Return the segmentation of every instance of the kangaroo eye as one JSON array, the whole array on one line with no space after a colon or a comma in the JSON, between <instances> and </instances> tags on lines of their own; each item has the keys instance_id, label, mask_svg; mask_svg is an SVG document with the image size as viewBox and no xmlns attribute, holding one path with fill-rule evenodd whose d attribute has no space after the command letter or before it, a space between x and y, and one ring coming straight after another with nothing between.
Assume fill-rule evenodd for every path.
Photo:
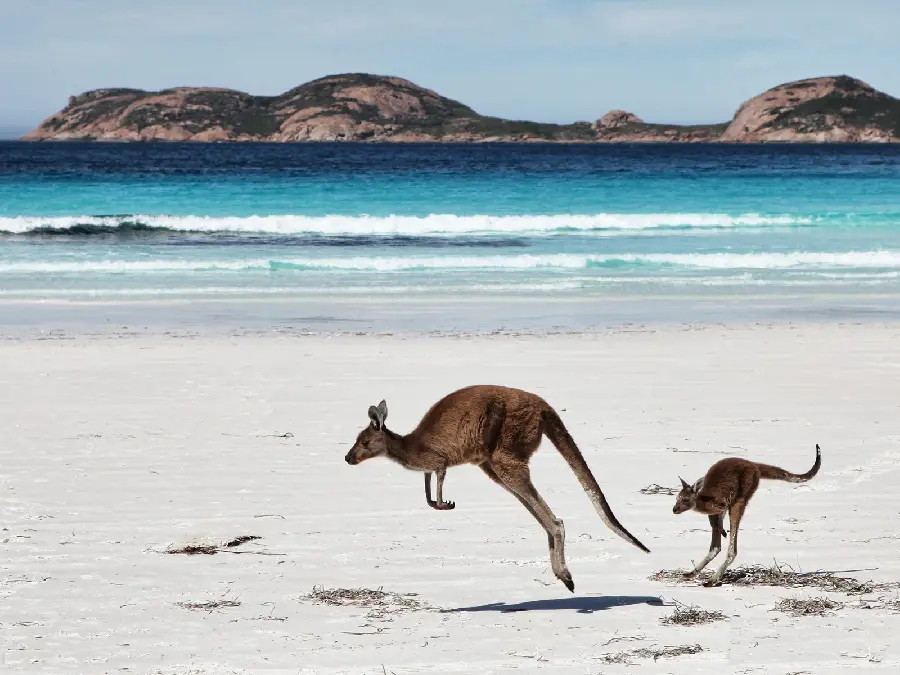
<instances>
[{"instance_id":1,"label":"kangaroo eye","mask_svg":"<svg viewBox=\"0 0 900 675\"><path fill-rule=\"evenodd\" d=\"M368 449L369 445L369 442L367 441L363 443L363 447L366 449Z\"/></svg>"}]
</instances>

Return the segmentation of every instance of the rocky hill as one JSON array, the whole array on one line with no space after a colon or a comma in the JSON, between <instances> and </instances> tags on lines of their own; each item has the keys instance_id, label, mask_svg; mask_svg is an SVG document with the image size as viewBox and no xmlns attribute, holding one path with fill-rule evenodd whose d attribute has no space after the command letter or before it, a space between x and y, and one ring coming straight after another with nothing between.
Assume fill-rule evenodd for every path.
<instances>
[{"instance_id":1,"label":"rocky hill","mask_svg":"<svg viewBox=\"0 0 900 675\"><path fill-rule=\"evenodd\" d=\"M230 89L182 87L155 92L123 88L93 90L70 98L67 106L24 136L23 140L177 141L263 141L278 142L321 141L474 142L499 141L640 142L813 142L836 141L893 142L900 140L900 101L856 79L844 76L817 78L780 85L743 103L731 123L691 126L651 124L626 111L612 110L593 123L581 122L565 125L509 120L481 115L467 106L400 78L361 74L343 74L316 79L275 97L254 96Z\"/></svg>"},{"instance_id":2,"label":"rocky hill","mask_svg":"<svg viewBox=\"0 0 900 675\"><path fill-rule=\"evenodd\" d=\"M839 76L803 80L780 85L749 100L742 105L721 137L721 141L744 142L879 142L900 140L900 101L855 78Z\"/></svg>"}]
</instances>

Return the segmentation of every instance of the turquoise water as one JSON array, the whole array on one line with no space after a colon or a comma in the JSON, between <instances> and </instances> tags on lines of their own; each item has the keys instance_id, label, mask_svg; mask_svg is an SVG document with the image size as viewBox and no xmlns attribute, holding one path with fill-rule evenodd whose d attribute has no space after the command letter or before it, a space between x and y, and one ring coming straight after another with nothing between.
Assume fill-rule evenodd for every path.
<instances>
[{"instance_id":1,"label":"turquoise water","mask_svg":"<svg viewBox=\"0 0 900 675\"><path fill-rule=\"evenodd\" d=\"M900 290L900 148L885 146L839 146L821 147L512 145L135 145L2 143L0 153L0 299L302 298L392 296L401 301L418 295L464 297L610 298L626 296L786 294L820 293L876 296Z\"/></svg>"}]
</instances>

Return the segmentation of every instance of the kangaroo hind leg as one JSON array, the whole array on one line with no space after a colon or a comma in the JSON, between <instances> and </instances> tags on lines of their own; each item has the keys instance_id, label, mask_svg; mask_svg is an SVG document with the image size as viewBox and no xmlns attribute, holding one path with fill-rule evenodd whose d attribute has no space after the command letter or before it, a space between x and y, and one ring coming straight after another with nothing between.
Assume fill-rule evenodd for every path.
<instances>
[{"instance_id":1,"label":"kangaroo hind leg","mask_svg":"<svg viewBox=\"0 0 900 675\"><path fill-rule=\"evenodd\" d=\"M724 531L722 514L708 515L712 532L709 550L705 557L689 572L684 573L683 577L686 579L691 579L704 569L721 551L721 538Z\"/></svg>"},{"instance_id":2,"label":"kangaroo hind leg","mask_svg":"<svg viewBox=\"0 0 900 675\"><path fill-rule=\"evenodd\" d=\"M489 464L485 463L479 466L487 476L515 497L538 522L543 526L541 518L530 504L507 486L503 482L490 466ZM548 547L551 553L551 557L555 556L554 547L554 539L552 534L548 531Z\"/></svg>"},{"instance_id":3,"label":"kangaroo hind leg","mask_svg":"<svg viewBox=\"0 0 900 675\"><path fill-rule=\"evenodd\" d=\"M507 489L515 494L535 517L547 533L552 570L554 574L570 591L574 591L574 582L566 564L564 550L565 533L563 521L557 518L539 494L530 479L530 471L526 461L502 452L495 452L490 467Z\"/></svg>"},{"instance_id":4,"label":"kangaroo hind leg","mask_svg":"<svg viewBox=\"0 0 900 675\"><path fill-rule=\"evenodd\" d=\"M734 503L730 508L730 539L727 554L725 560L715 573L711 579L704 584L706 586L717 586L721 584L722 576L737 556L737 543L740 523L746 507L746 501L742 500Z\"/></svg>"}]
</instances>

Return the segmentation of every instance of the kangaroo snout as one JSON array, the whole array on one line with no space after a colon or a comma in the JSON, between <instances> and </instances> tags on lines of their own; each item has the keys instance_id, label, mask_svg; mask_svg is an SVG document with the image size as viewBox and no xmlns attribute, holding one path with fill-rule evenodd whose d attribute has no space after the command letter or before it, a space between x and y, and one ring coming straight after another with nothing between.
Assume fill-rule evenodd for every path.
<instances>
[{"instance_id":1,"label":"kangaroo snout","mask_svg":"<svg viewBox=\"0 0 900 675\"><path fill-rule=\"evenodd\" d=\"M359 462L353 450L350 450L345 457L346 462L351 465L355 465L359 463Z\"/></svg>"}]
</instances>

